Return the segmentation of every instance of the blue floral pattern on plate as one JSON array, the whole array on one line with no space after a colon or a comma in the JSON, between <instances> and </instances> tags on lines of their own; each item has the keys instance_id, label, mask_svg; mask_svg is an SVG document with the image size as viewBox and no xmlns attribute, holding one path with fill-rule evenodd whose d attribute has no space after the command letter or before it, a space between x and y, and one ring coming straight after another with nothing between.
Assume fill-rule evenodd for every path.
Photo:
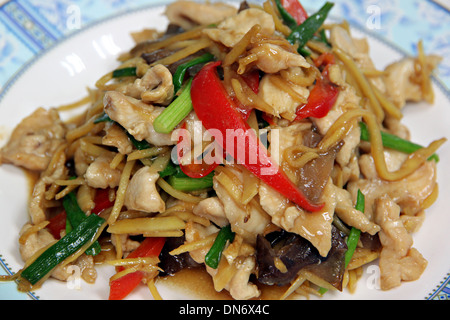
<instances>
[{"instance_id":1,"label":"blue floral pattern on plate","mask_svg":"<svg viewBox=\"0 0 450 320\"><path fill-rule=\"evenodd\" d=\"M28 63L64 38L81 29L115 15L168 2L163 0L80 0L75 2L71 0L11 0L0 7L0 99L14 79ZM417 42L422 38L427 53L432 53L442 56L443 60L437 72L436 79L443 89L450 96L450 12L445 8L430 0L334 0L333 16L344 17L355 27L370 31L372 35L381 39L388 40L390 44L403 53L415 55ZM450 300L450 273L444 278L425 299L434 300ZM323 2L315 0L302 0L302 4L310 11L317 11ZM0 265L8 272L7 264L0 256Z\"/></svg>"}]
</instances>

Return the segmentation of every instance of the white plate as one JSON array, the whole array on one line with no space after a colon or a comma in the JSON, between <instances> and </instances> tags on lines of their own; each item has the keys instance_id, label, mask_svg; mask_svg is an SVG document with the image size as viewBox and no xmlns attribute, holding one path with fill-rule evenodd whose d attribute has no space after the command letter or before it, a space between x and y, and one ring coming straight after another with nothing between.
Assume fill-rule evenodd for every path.
<instances>
[{"instance_id":1,"label":"white plate","mask_svg":"<svg viewBox=\"0 0 450 320\"><path fill-rule=\"evenodd\" d=\"M92 87L97 79L117 66L116 58L119 53L129 50L134 43L128 33L150 27L156 27L163 31L167 23L161 6L124 14L104 21L62 40L31 63L10 83L0 97L0 147L5 141L8 133L25 116L29 114L39 106L50 107L72 102L85 95L87 86ZM420 280L403 284L399 288L386 292L378 289L374 280L377 275L377 268L367 268L355 294L345 293L330 293L325 296L329 299L426 299L433 295L439 285L446 281L450 265L450 247L447 243L450 217L447 213L450 202L448 198L450 191L450 170L447 165L450 159L450 143L446 143L439 151L441 159L438 170L438 180L440 187L440 198L427 212L425 221L420 231L414 235L414 245L430 263ZM9 272L16 272L23 266L18 250L18 234L20 229L27 220L27 199L29 192L27 179L21 170L8 165L0 166L0 202L2 209L0 213L0 263ZM404 121L411 130L413 141L425 145L438 138L450 136L450 105L449 94L437 81L435 88L436 100L434 107L423 103L407 105ZM51 299L107 299L109 291L108 286L108 279L114 272L113 267L99 267L99 277L94 286L81 282L81 289L72 289L66 284L51 279L38 291L24 295L18 294L13 284L0 284L0 299L14 298ZM387 43L369 35L372 56L378 68L382 69L385 65L402 57L403 54ZM165 299L187 299L208 298L203 296L194 296L185 292L160 286L161 294ZM142 287L128 298L152 299L148 289ZM367 33L355 29L354 34L358 37L368 37Z\"/></svg>"}]
</instances>

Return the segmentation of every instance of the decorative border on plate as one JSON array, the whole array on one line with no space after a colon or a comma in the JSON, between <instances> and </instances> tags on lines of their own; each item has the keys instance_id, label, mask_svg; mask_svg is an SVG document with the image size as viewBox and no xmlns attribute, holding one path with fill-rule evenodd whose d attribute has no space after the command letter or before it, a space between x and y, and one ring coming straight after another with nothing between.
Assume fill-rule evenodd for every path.
<instances>
[{"instance_id":1,"label":"decorative border on plate","mask_svg":"<svg viewBox=\"0 0 450 320\"><path fill-rule=\"evenodd\" d=\"M5 271L6 271L8 275L12 275L14 274L9 267L8 264L1 254L0 255L0 264ZM40 298L34 291L30 291L25 293L23 293L29 296L32 300L39 300Z\"/></svg>"},{"instance_id":2,"label":"decorative border on plate","mask_svg":"<svg viewBox=\"0 0 450 320\"><path fill-rule=\"evenodd\" d=\"M0 35L3 31L5 36L0 47L0 72L0 101L9 88L21 74L41 56L50 50L62 41L66 41L76 34L78 30L69 30L62 25L60 19L71 13L65 0L54 0L66 9L56 13L59 17L56 22L48 20L48 12L41 12L24 0L10 0L0 7ZM115 15L117 17L171 2L162 0L139 0L133 1L133 8L127 8L131 1L123 0L117 0L112 2L109 12L119 9L119 14ZM425 299L430 300L450 300L450 271L440 283ZM411 54L404 49L374 32L370 32L360 24L359 19L349 19L351 25L381 42L388 45L405 56ZM88 29L111 19L110 15L106 14L100 17L96 16L88 17L87 21L83 21L84 26L81 31ZM450 80L444 81L434 76L435 82L450 100ZM422 1L433 5L450 16L450 11L432 0ZM0 265L8 274L12 273L2 255L0 253ZM27 292L31 299L39 300L39 296L32 292ZM316 2L312 0L305 0L308 4ZM80 5L90 5L81 1ZM39 3L44 0L35 0Z\"/></svg>"},{"instance_id":3,"label":"decorative border on plate","mask_svg":"<svg viewBox=\"0 0 450 320\"><path fill-rule=\"evenodd\" d=\"M450 273L448 273L446 278L438 285L437 285L435 290L426 297L425 298L425 299L430 300L450 300Z\"/></svg>"}]
</instances>

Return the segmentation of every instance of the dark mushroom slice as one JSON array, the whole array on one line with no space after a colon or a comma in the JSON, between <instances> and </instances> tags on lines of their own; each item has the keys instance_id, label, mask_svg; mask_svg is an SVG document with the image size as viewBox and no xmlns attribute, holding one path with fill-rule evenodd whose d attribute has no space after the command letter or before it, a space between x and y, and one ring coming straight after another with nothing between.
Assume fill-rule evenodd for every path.
<instances>
[{"instance_id":1,"label":"dark mushroom slice","mask_svg":"<svg viewBox=\"0 0 450 320\"><path fill-rule=\"evenodd\" d=\"M321 262L316 265L311 265L306 267L305 270L307 270L329 283L334 287L340 291L342 291L342 286L343 278L345 270L345 254L347 250L347 246L343 235L333 225L332 230L332 247L328 254L326 258L321 258Z\"/></svg>"},{"instance_id":2,"label":"dark mushroom slice","mask_svg":"<svg viewBox=\"0 0 450 320\"><path fill-rule=\"evenodd\" d=\"M321 153L318 158L312 160L299 169L298 179L297 184L298 188L302 191L309 200L316 203L320 202L325 187L328 182L335 164L336 157L345 142L338 142L337 144L325 152ZM310 148L316 148L324 137L318 131L313 126L312 130L307 130L303 135L303 145Z\"/></svg>"},{"instance_id":3,"label":"dark mushroom slice","mask_svg":"<svg viewBox=\"0 0 450 320\"><path fill-rule=\"evenodd\" d=\"M170 24L166 30L166 32L159 38L155 40L147 40L136 44L129 52L131 57L135 57L142 56L142 54L146 53L150 53L155 50L154 49L154 44L162 41L166 39L171 36L184 32L184 31L185 30L178 26L171 24Z\"/></svg>"},{"instance_id":4,"label":"dark mushroom slice","mask_svg":"<svg viewBox=\"0 0 450 320\"><path fill-rule=\"evenodd\" d=\"M317 253L307 240L295 234L282 231L280 235L276 235L280 238L278 241L279 243L272 247L271 243L264 237L258 234L256 247L257 251L258 282L268 285L284 285L289 283L296 278L298 272L307 265L319 263L320 259ZM279 267L277 260L282 262L287 270L285 270Z\"/></svg>"},{"instance_id":5,"label":"dark mushroom slice","mask_svg":"<svg viewBox=\"0 0 450 320\"><path fill-rule=\"evenodd\" d=\"M305 269L331 284L338 290L342 290L342 282L345 269L345 254L347 247L343 235L332 225L332 247L327 257L321 257L316 248L307 240L296 234L283 231L279 231L269 234L264 237L260 234L257 238L256 253L258 272L257 280L261 283L268 285L286 285L293 281L301 270Z\"/></svg>"},{"instance_id":6,"label":"dark mushroom slice","mask_svg":"<svg viewBox=\"0 0 450 320\"><path fill-rule=\"evenodd\" d=\"M163 248L159 257L160 261L159 266L162 270L159 275L162 277L173 275L183 269L194 268L198 267L201 265L194 261L188 252L183 253L178 255L171 255L169 252L177 248L185 242L185 237L183 236L181 237L173 237L167 238L166 242Z\"/></svg>"}]
</instances>

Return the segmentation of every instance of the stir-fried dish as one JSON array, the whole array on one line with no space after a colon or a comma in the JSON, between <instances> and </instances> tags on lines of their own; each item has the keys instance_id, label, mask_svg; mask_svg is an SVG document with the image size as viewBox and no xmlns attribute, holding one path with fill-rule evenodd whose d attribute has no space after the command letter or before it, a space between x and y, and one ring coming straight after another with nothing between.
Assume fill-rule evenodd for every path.
<instances>
[{"instance_id":1,"label":"stir-fried dish","mask_svg":"<svg viewBox=\"0 0 450 320\"><path fill-rule=\"evenodd\" d=\"M297 0L268 0L262 4L241 3L239 7L227 4L178 1L167 6L165 13L170 23L164 32L149 29L131 34L137 44L130 51L120 55L118 68L101 77L85 98L72 105L37 110L18 124L0 153L0 162L21 167L38 174L27 209L31 220L19 232L19 249L25 265L19 272L2 280L16 280L20 290L38 289L50 277L63 281L69 279L73 265L81 270L81 277L90 284L95 282L99 264L107 265L116 273L110 278L109 299L123 299L139 285L146 284L155 299L159 299L157 281L188 268L199 268L208 273L216 291L226 291L233 299L253 299L261 297L261 285L285 288L281 300L298 295L324 295L328 291L354 290L366 264L379 265L381 290L387 290L420 278L428 262L413 245L412 234L418 230L425 217L424 211L437 199L437 150L445 142L444 138L423 146L411 142L409 131L402 123L402 110L407 102L427 101L432 105L434 96L430 77L441 58L426 54L420 41L417 57L407 57L378 71L371 59L367 40L353 38L348 23L328 23L327 16L334 4L326 2L317 13L308 14ZM80 109L78 117L63 120L63 112Z\"/></svg>"}]
</instances>

